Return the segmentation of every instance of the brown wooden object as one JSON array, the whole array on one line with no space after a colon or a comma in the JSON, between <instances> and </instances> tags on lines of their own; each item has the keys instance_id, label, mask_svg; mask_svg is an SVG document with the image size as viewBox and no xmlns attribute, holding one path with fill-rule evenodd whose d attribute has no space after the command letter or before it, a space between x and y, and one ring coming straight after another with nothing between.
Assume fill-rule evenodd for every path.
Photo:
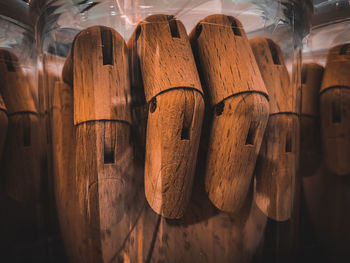
<instances>
[{"instance_id":1,"label":"brown wooden object","mask_svg":"<svg viewBox=\"0 0 350 263\"><path fill-rule=\"evenodd\" d=\"M2 82L0 90L7 108L8 118L8 129L3 161L1 166L2 182L2 187L7 194L12 198L21 202L33 202L38 199L40 182L40 127L39 118L32 92L32 88L30 80L23 73L18 60L16 56L9 51L0 49L0 78Z\"/></svg>"},{"instance_id":2,"label":"brown wooden object","mask_svg":"<svg viewBox=\"0 0 350 263\"><path fill-rule=\"evenodd\" d=\"M202 20L195 28L190 35L192 46L204 85L205 91L214 110L206 163L205 180L206 190L212 203L221 210L229 212L237 212L242 206L247 195L268 118L269 107L266 89L244 30L240 22L234 17L222 15L212 15Z\"/></svg>"},{"instance_id":3,"label":"brown wooden object","mask_svg":"<svg viewBox=\"0 0 350 263\"><path fill-rule=\"evenodd\" d=\"M323 159L329 171L335 174L340 175L350 174L350 44L346 44L333 47L328 54L327 61L324 73L322 85L320 93L320 112L322 137L323 155Z\"/></svg>"},{"instance_id":4,"label":"brown wooden object","mask_svg":"<svg viewBox=\"0 0 350 263\"><path fill-rule=\"evenodd\" d=\"M132 43L139 60L146 100L149 104L147 131L145 165L145 192L148 202L154 211L168 218L180 218L184 213L190 198L204 111L204 104L201 86L189 40L183 24L172 16L162 15L155 15L149 17L138 25L130 43Z\"/></svg>"},{"instance_id":5,"label":"brown wooden object","mask_svg":"<svg viewBox=\"0 0 350 263\"><path fill-rule=\"evenodd\" d=\"M294 196L299 142L299 123L297 94L297 90L290 82L288 71L285 65L282 53L278 45L270 39L260 37L250 40L250 41L256 60L269 93L270 103L270 116L259 155L255 173L255 200L259 208L270 218L279 221L284 221L290 218L292 212Z\"/></svg>"},{"instance_id":6,"label":"brown wooden object","mask_svg":"<svg viewBox=\"0 0 350 263\"><path fill-rule=\"evenodd\" d=\"M70 86L62 83L56 84L53 113L53 128L55 180L55 188L57 204L60 216L60 222L64 235L65 245L73 262L111 262L117 252L122 249L137 215L136 210L140 208L136 184L139 180L133 177L133 152L130 135L130 91L127 47L122 37L113 29L101 26L94 26L79 33L74 40L71 52L72 56L66 63L71 63L72 87L70 92Z\"/></svg>"},{"instance_id":7,"label":"brown wooden object","mask_svg":"<svg viewBox=\"0 0 350 263\"><path fill-rule=\"evenodd\" d=\"M301 114L300 123L301 127L300 142L300 170L303 176L312 176L314 173L320 165L321 155L321 143L319 121L319 93L322 81L324 68L320 65L315 63L307 63L302 65L302 81L301 88L302 86L301 95Z\"/></svg>"}]
</instances>

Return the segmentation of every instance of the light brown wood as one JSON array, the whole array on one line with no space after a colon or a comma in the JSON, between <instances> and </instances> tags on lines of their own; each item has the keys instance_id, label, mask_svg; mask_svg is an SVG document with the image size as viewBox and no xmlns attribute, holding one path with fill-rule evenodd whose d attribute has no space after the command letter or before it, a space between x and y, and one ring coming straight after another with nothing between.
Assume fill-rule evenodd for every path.
<instances>
[{"instance_id":1,"label":"light brown wood","mask_svg":"<svg viewBox=\"0 0 350 263\"><path fill-rule=\"evenodd\" d=\"M311 176L317 170L320 165L321 157L321 144L319 120L319 93L323 76L324 69L321 65L314 63L303 64L302 71L301 110L300 127L301 125L300 144L300 170L303 176Z\"/></svg>"},{"instance_id":2,"label":"light brown wood","mask_svg":"<svg viewBox=\"0 0 350 263\"><path fill-rule=\"evenodd\" d=\"M32 88L30 80L23 73L18 60L16 56L9 51L0 49L0 78L3 82L0 86L0 92L2 95L7 109L8 117L8 130L7 135L1 168L2 181L1 185L2 189L10 198L23 203L34 203L38 200L40 192L41 169L40 150L40 129L39 118L34 99L32 95Z\"/></svg>"},{"instance_id":3,"label":"light brown wood","mask_svg":"<svg viewBox=\"0 0 350 263\"><path fill-rule=\"evenodd\" d=\"M96 26L86 29L77 36L72 47L74 54L72 58L73 82L73 87L62 83L57 84L54 92L53 125L55 188L57 205L60 217L60 224L64 234L65 246L72 262L112 262L118 252L123 249L144 204L144 197L141 185L142 176L135 177L133 161L133 150L131 142L130 107L128 98L129 94L128 63L125 42L117 32L110 28ZM101 43L105 44L97 47L86 43ZM96 102L100 99L104 99L105 105ZM110 76L104 80L103 76ZM87 106L92 108L87 110Z\"/></svg>"},{"instance_id":4,"label":"light brown wood","mask_svg":"<svg viewBox=\"0 0 350 263\"><path fill-rule=\"evenodd\" d=\"M299 111L298 90L290 86L290 79L289 74L286 68L282 52L280 48L273 40L261 37L259 37L249 40L266 87L269 95L270 110L270 114L279 114L284 112L291 113L298 113Z\"/></svg>"},{"instance_id":5,"label":"light brown wood","mask_svg":"<svg viewBox=\"0 0 350 263\"><path fill-rule=\"evenodd\" d=\"M268 120L269 106L265 87L247 38L240 22L233 17L222 15L212 15L201 21L190 34L192 46L204 85L204 89L209 98L210 103L213 109L213 115L206 162L205 180L206 190L212 203L221 210L229 212L236 212L240 210L246 198L266 125Z\"/></svg>"},{"instance_id":6,"label":"light brown wood","mask_svg":"<svg viewBox=\"0 0 350 263\"><path fill-rule=\"evenodd\" d=\"M330 172L339 175L343 175L350 174L350 115L349 113L350 107L350 44L344 44L333 48L328 52L327 62L324 73L322 85L320 93L320 111L322 138L323 154L323 160Z\"/></svg>"},{"instance_id":7,"label":"light brown wood","mask_svg":"<svg viewBox=\"0 0 350 263\"><path fill-rule=\"evenodd\" d=\"M298 113L298 92L296 86L290 83L288 72L285 65L282 53L279 47L276 43L269 39L259 37L250 40L251 45L267 89L269 93L270 103L270 116L259 155L255 172L255 201L260 209L270 218L279 221L284 221L290 218L293 210L296 178L296 171L298 166L299 146L299 134L300 125Z\"/></svg>"},{"instance_id":8,"label":"light brown wood","mask_svg":"<svg viewBox=\"0 0 350 263\"><path fill-rule=\"evenodd\" d=\"M0 93L0 163L1 165L2 156L4 148L4 144L6 139L7 129L8 123L7 110L1 95Z\"/></svg>"},{"instance_id":9,"label":"light brown wood","mask_svg":"<svg viewBox=\"0 0 350 263\"><path fill-rule=\"evenodd\" d=\"M146 141L145 170L145 192L148 203L156 213L168 218L178 218L182 217L189 201L196 162L204 110L204 105L201 86L190 44L183 24L171 16L163 15L155 15L149 17L138 25L129 43L132 61L139 60L140 69L142 76L145 98L149 105Z\"/></svg>"}]
</instances>

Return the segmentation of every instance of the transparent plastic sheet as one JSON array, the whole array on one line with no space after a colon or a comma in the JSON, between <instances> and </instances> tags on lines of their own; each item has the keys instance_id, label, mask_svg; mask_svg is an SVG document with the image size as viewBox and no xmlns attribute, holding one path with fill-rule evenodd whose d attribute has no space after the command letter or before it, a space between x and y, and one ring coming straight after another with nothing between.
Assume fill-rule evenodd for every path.
<instances>
[{"instance_id":1,"label":"transparent plastic sheet","mask_svg":"<svg viewBox=\"0 0 350 263\"><path fill-rule=\"evenodd\" d=\"M312 161L304 165L303 174L303 224L304 250L305 255L318 254L321 262L348 262L349 258L346 245L349 241L348 213L349 199L348 193L349 185L347 166L349 158L347 150L348 140L348 126L349 120L347 115L349 76L348 68L349 60L349 3L345 1L329 1L320 3L315 6L315 15L311 32L304 40L303 57L304 70L303 93L314 105L313 115L304 117L304 122L306 126L302 127L302 145L309 141L309 146L301 154L312 156ZM305 129L314 130L312 138Z\"/></svg>"},{"instance_id":2,"label":"transparent plastic sheet","mask_svg":"<svg viewBox=\"0 0 350 263\"><path fill-rule=\"evenodd\" d=\"M37 24L41 54L42 75L40 85L41 107L47 128L49 144L48 153L52 174L49 178L50 184L56 196L57 211L67 255L72 262L112 262L122 260L153 262L158 261L172 262L185 261L218 262L293 261L296 255L298 228L298 200L299 182L296 161L292 168L295 178L295 191L287 201L291 215L279 220L266 216L266 212L257 206L254 199L254 185L253 172L247 173L246 194L239 203L237 211L229 213L221 211L212 204L205 190L204 179L208 146L213 129L212 118L219 118L230 107L236 107L234 101L241 96L254 104L250 92L246 90L226 95L216 102L208 94L208 82L203 75L204 62L198 62L198 54L185 56L192 66L184 62L181 72L188 77L163 87L151 83L161 83L164 72L156 73L166 61L161 58L168 57L174 64L167 64L169 79L176 75L177 60L170 57L171 53L180 54L174 42L169 40L168 45L173 48L159 56L166 48L157 42L163 32L169 32L173 38L186 43L181 52L190 52L195 46L196 25L209 15L218 14L232 15L243 25L227 26L203 21L202 26L210 30L241 35L244 29L249 38L261 36L273 39L282 53L272 54L271 62L285 66L284 72L295 101L294 108L283 110L299 119L298 89L300 85L300 43L303 30L297 30L294 12L298 14L297 3L274 1L156 1L129 2L125 1L51 1L45 6ZM154 148L155 154L147 156L146 144L157 145L157 140L168 136L165 124L169 125L169 134L175 118L182 118L184 126L198 122L198 129L181 129L181 140L191 140L196 137L201 137L201 144L188 146L190 150L182 158L197 166L192 181L188 185L186 210L169 220L164 207L159 210L145 197L144 168L148 158L162 158L163 153ZM126 100L130 102L131 119L103 111L101 104L109 105L108 92L96 73L106 76L99 64L107 65L111 68L117 68L116 59L124 58L122 38L129 49L130 89L115 102L116 107L123 107ZM157 123L146 117L165 109L176 112L176 104L182 95L187 99L185 105L197 105L190 111L198 113L187 118L186 112ZM256 140L254 134L256 127L265 126L269 114L262 108L260 118L237 107L236 111L243 111L238 116L256 118L257 125L246 125L248 134L244 141L250 146L263 139L263 127ZM298 129L296 125L293 132L282 139L285 152L298 152ZM111 36L119 48L112 62L94 54L100 52L111 52L107 43ZM259 72L253 92L258 100L268 102L266 91L257 89L263 82ZM165 173L179 161L170 154L182 148L180 144L169 153L169 166L162 168L160 174ZM241 65L249 70L259 71L252 52L242 49L242 56L250 56L253 66ZM107 178L105 167L119 166L118 171ZM157 26L154 14L170 15ZM105 135L116 131L121 137L111 141ZM93 96L89 98L84 94L83 89L91 89ZM99 31L103 39L97 41L92 36ZM273 142L277 143L280 134L271 134ZM88 57L102 60L95 65ZM144 138L156 133L150 143ZM96 88L87 81L92 75ZM203 125L199 122L201 110L204 115ZM255 167L253 160L242 165ZM98 25L113 28L117 32L101 27L91 27ZM295 121L288 121L288 127L293 127ZM188 166L184 173L195 169ZM90 77L80 79L81 83L76 80L85 75ZM137 25L142 28L138 37ZM151 126L158 127L146 132ZM158 146L168 145L165 141ZM88 245L84 240L92 240ZM94 65L90 68L81 65ZM293 137L293 143L287 143ZM272 60L279 59L280 63Z\"/></svg>"}]
</instances>

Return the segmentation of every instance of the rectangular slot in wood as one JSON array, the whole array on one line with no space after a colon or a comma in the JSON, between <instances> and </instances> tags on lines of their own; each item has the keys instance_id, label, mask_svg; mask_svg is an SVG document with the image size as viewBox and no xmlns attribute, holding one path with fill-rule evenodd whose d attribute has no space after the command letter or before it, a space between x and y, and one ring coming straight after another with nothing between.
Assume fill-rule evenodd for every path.
<instances>
[{"instance_id":1,"label":"rectangular slot in wood","mask_svg":"<svg viewBox=\"0 0 350 263\"><path fill-rule=\"evenodd\" d=\"M301 82L302 84L306 84L307 80L307 78L306 67L304 67L302 68L301 77Z\"/></svg>"},{"instance_id":2,"label":"rectangular slot in wood","mask_svg":"<svg viewBox=\"0 0 350 263\"><path fill-rule=\"evenodd\" d=\"M170 30L171 32L171 36L174 38L180 38L180 36L177 23L175 19L172 19L168 21L169 23Z\"/></svg>"},{"instance_id":3,"label":"rectangular slot in wood","mask_svg":"<svg viewBox=\"0 0 350 263\"><path fill-rule=\"evenodd\" d=\"M258 123L254 121L253 120L250 124L250 125L247 135L245 145L254 145L255 143L256 135L258 128Z\"/></svg>"},{"instance_id":4,"label":"rectangular slot in wood","mask_svg":"<svg viewBox=\"0 0 350 263\"><path fill-rule=\"evenodd\" d=\"M30 147L31 145L31 121L29 116L28 115L24 115L23 122L23 146L26 147Z\"/></svg>"},{"instance_id":5,"label":"rectangular slot in wood","mask_svg":"<svg viewBox=\"0 0 350 263\"><path fill-rule=\"evenodd\" d=\"M285 147L285 152L288 152L286 153L292 152L292 137L291 132L287 132L286 136Z\"/></svg>"},{"instance_id":6,"label":"rectangular slot in wood","mask_svg":"<svg viewBox=\"0 0 350 263\"><path fill-rule=\"evenodd\" d=\"M333 101L332 104L332 111L331 109L332 115L332 123L340 123L341 121L341 107L339 102Z\"/></svg>"},{"instance_id":7,"label":"rectangular slot in wood","mask_svg":"<svg viewBox=\"0 0 350 263\"><path fill-rule=\"evenodd\" d=\"M12 59L10 54L7 50L4 54L5 58L5 60L8 72L16 72L15 67L14 67Z\"/></svg>"},{"instance_id":8,"label":"rectangular slot in wood","mask_svg":"<svg viewBox=\"0 0 350 263\"><path fill-rule=\"evenodd\" d=\"M349 44L344 44L341 48L339 54L340 55L344 55L348 52L347 51Z\"/></svg>"},{"instance_id":9,"label":"rectangular slot in wood","mask_svg":"<svg viewBox=\"0 0 350 263\"><path fill-rule=\"evenodd\" d=\"M235 36L240 36L242 35L240 29L241 28L238 28L237 22L234 18L230 17L229 18L231 25L232 30Z\"/></svg>"},{"instance_id":10,"label":"rectangular slot in wood","mask_svg":"<svg viewBox=\"0 0 350 263\"><path fill-rule=\"evenodd\" d=\"M115 162L115 153L116 135L116 130L115 123L113 122L106 121L104 124L104 164L111 164Z\"/></svg>"},{"instance_id":11,"label":"rectangular slot in wood","mask_svg":"<svg viewBox=\"0 0 350 263\"><path fill-rule=\"evenodd\" d=\"M276 65L280 65L281 63L279 57L278 51L276 45L269 39L267 40L268 44L273 60L274 64Z\"/></svg>"},{"instance_id":12,"label":"rectangular slot in wood","mask_svg":"<svg viewBox=\"0 0 350 263\"><path fill-rule=\"evenodd\" d=\"M114 64L113 51L113 47L112 34L111 30L107 29L101 28L101 35L102 47L103 61L103 65L112 65Z\"/></svg>"}]
</instances>

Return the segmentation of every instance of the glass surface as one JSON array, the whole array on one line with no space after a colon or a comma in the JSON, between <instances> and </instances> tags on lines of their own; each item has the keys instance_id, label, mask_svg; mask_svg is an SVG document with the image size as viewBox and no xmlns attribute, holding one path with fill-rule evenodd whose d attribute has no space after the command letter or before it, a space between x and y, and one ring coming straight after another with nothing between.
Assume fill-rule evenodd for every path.
<instances>
[{"instance_id":1,"label":"glass surface","mask_svg":"<svg viewBox=\"0 0 350 263\"><path fill-rule=\"evenodd\" d=\"M294 262L297 253L300 177L298 172L301 51L302 29L299 28L302 11L297 1L231 1L227 0L199 1L106 1L57 1L48 2L43 8L37 25L39 50L39 86L40 110L47 129L50 182L54 190L61 235L67 256L71 262L251 262ZM201 53L210 42L196 43L196 30L201 27L224 38L233 36L239 42L244 36L243 29L249 39L263 37L272 39L257 45L255 54L259 55L259 49L265 42L272 69L276 67L275 76L282 79L277 85L273 80L271 86L280 86L280 90L292 95L280 103L283 110L276 106L270 116L266 87L248 40L235 51L219 50L215 61L215 53ZM235 188L244 193L235 200L223 196L238 204L236 211L227 212L224 202L213 193L208 199L208 185L208 173L216 164L223 178L230 178L230 169L249 171L240 174L244 184ZM147 193L147 184L166 180L167 169L174 172L174 179L169 188L173 187L182 176L193 176L189 183L183 182L181 187L188 189L176 197L184 201L186 209L182 214L167 213L165 187L160 199L155 193ZM216 101L209 82L221 74L234 79L232 91ZM276 176L287 175L287 179L277 181L261 180L275 190L255 190L256 174L278 166ZM257 157L260 149L268 119L270 126L265 151L273 155L269 147L276 149L277 157ZM206 69L210 62L223 60L230 64L227 53L238 59L230 74L225 66ZM231 25L202 21L212 14L223 14L235 17L235 22L224 16L224 21L232 21ZM117 109L130 106L130 117L100 110L112 103ZM183 128L177 134L181 139L175 147L161 138L172 138L178 117ZM177 76L174 69L187 77L167 87L162 78L168 71L170 81ZM109 82L105 71L117 68L125 76ZM110 48L110 40L119 41L115 48L127 45L128 54ZM112 83L127 79L128 73L131 87L128 92L128 80L108 93L108 87L114 89ZM114 62L121 58L129 61L129 71ZM162 53L167 47L160 40L170 36L168 52ZM114 128L118 135L111 142L108 135ZM260 204L257 204L257 191L267 191L266 196L260 195ZM152 169L160 169L158 179L152 178ZM192 51L188 39L184 35L181 21L192 42ZM250 91L245 90L245 82L237 78L237 71L248 84ZM161 122L155 118L161 109L165 114ZM182 53L172 47L185 42ZM105 169L118 165L108 176ZM215 45L228 42L214 38ZM251 152L251 159L247 159L244 151ZM92 37L98 31L102 39ZM184 103L181 96L191 96ZM150 36L153 27L160 28ZM225 148L231 156L222 155ZM186 107L193 107L189 116ZM183 148L184 143L191 142L199 139ZM221 183L231 185L230 179ZM170 15L156 18L156 14ZM220 116L228 119L220 123ZM224 124L232 122L232 129ZM231 138L222 138L231 132ZM115 30L98 27L91 26L105 26ZM182 57L182 67L177 64ZM279 199L287 205L279 205ZM222 146L215 149L216 142ZM208 61L206 55L213 57Z\"/></svg>"}]
</instances>

